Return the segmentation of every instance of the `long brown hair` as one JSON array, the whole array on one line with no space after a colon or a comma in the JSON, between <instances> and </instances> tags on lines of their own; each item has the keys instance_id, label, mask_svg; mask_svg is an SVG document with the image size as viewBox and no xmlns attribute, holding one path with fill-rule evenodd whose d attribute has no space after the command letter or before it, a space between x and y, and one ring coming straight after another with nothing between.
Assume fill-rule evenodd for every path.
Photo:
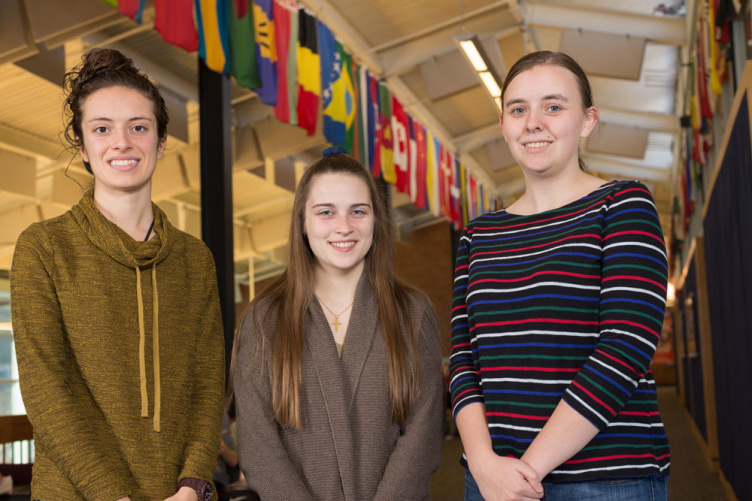
<instances>
[{"instance_id":1,"label":"long brown hair","mask_svg":"<svg viewBox=\"0 0 752 501\"><path fill-rule=\"evenodd\" d=\"M502 86L501 95L502 105L504 102L504 97L507 89L512 80L521 73L540 65L548 65L559 66L570 71L574 75L578 85L583 105L583 110L587 110L594 106L593 96L591 86L587 76L579 64L572 57L562 52L542 51L538 51L529 54L518 60L510 69L505 78ZM586 171L586 165L580 153L578 151L578 163L581 170Z\"/></svg>"},{"instance_id":2,"label":"long brown hair","mask_svg":"<svg viewBox=\"0 0 752 501\"><path fill-rule=\"evenodd\" d=\"M420 382L420 365L416 345L415 329L411 321L409 300L412 289L400 282L394 271L394 242L392 225L384 201L372 176L357 160L347 154L335 154L320 159L308 169L300 181L294 201L289 241L289 258L286 271L254 299L251 306L266 298L271 298L272 306L268 311L276 311L276 321L272 345L271 366L273 415L279 423L296 429L302 427L300 402L302 371L302 357L305 345L305 319L306 311L314 296L314 272L315 258L304 235L305 209L312 181L319 175L330 173L341 173L355 176L367 185L370 195L374 217L373 242L364 262L364 271L378 298L380 323L388 355L388 368L393 421L404 424L410 410L417 401Z\"/></svg>"}]
</instances>

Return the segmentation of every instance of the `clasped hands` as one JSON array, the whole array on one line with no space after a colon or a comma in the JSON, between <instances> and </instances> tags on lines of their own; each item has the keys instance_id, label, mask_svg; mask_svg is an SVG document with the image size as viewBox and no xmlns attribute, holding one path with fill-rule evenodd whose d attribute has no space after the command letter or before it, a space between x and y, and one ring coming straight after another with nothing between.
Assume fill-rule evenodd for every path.
<instances>
[{"instance_id":1,"label":"clasped hands","mask_svg":"<svg viewBox=\"0 0 752 501\"><path fill-rule=\"evenodd\" d=\"M472 458L468 457L468 464L471 473L476 482L485 501L525 501L542 499L544 493L540 476L534 468L522 460L513 458L502 457L491 452L480 457Z\"/></svg>"}]
</instances>

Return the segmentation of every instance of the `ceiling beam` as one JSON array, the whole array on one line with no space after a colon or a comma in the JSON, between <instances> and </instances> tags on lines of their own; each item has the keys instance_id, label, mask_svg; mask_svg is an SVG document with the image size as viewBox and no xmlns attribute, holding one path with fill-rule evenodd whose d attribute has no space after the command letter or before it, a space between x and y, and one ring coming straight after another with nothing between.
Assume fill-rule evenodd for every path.
<instances>
[{"instance_id":1,"label":"ceiling beam","mask_svg":"<svg viewBox=\"0 0 752 501\"><path fill-rule=\"evenodd\" d=\"M521 5L522 14L528 26L539 25L624 35L628 36L646 38L654 42L679 46L686 45L687 41L686 20L682 17L664 17L603 10L559 5L542 2L528 1Z\"/></svg>"},{"instance_id":2,"label":"ceiling beam","mask_svg":"<svg viewBox=\"0 0 752 501\"><path fill-rule=\"evenodd\" d=\"M53 159L58 159L65 151L64 147L59 141L55 141L35 134L31 132L2 123L0 123L0 144L7 145L8 149L24 155L36 157L43 157Z\"/></svg>"},{"instance_id":3,"label":"ceiling beam","mask_svg":"<svg viewBox=\"0 0 752 501\"><path fill-rule=\"evenodd\" d=\"M656 113L640 112L604 107L598 107L599 113L599 121L605 123L636 127L642 129L647 129L652 131L676 134L680 131L680 126L678 117L673 115L665 115Z\"/></svg>"},{"instance_id":4,"label":"ceiling beam","mask_svg":"<svg viewBox=\"0 0 752 501\"><path fill-rule=\"evenodd\" d=\"M633 179L645 181L670 182L671 173L671 169L655 169L648 167L644 167L613 159L598 155L588 155L587 160L588 169L597 172L605 174L610 174L622 179Z\"/></svg>"}]
</instances>

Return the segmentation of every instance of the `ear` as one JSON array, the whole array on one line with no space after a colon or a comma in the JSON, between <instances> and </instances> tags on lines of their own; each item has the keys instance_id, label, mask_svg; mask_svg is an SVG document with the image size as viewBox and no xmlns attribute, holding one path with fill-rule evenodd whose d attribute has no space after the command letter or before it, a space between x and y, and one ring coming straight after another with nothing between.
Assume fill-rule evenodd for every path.
<instances>
[{"instance_id":1,"label":"ear","mask_svg":"<svg viewBox=\"0 0 752 501\"><path fill-rule=\"evenodd\" d=\"M584 121L582 130L581 134L581 138L585 138L589 137L598 121L599 113L598 109L594 106L593 106L584 111L586 116Z\"/></svg>"},{"instance_id":2,"label":"ear","mask_svg":"<svg viewBox=\"0 0 752 501\"><path fill-rule=\"evenodd\" d=\"M78 150L84 162L89 162L89 159L87 154L86 153L84 145L82 141L78 138L75 139L77 139L79 143Z\"/></svg>"},{"instance_id":3,"label":"ear","mask_svg":"<svg viewBox=\"0 0 752 501\"><path fill-rule=\"evenodd\" d=\"M159 142L157 153L157 160L161 159L164 153L166 146L166 138L163 140Z\"/></svg>"},{"instance_id":4,"label":"ear","mask_svg":"<svg viewBox=\"0 0 752 501\"><path fill-rule=\"evenodd\" d=\"M500 129L501 133L504 138L505 142L506 140L504 129L504 127L503 112L499 114L499 119Z\"/></svg>"}]
</instances>

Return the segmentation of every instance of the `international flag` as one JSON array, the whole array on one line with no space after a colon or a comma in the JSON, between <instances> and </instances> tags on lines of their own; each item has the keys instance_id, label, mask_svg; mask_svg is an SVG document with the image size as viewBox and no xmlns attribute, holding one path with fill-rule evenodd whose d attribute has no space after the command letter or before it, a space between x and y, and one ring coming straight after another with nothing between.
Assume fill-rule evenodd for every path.
<instances>
[{"instance_id":1,"label":"international flag","mask_svg":"<svg viewBox=\"0 0 752 501\"><path fill-rule=\"evenodd\" d=\"M333 116L335 105L335 82L339 81L342 71L342 66L338 44L333 34L326 25L317 20L321 78L323 118L324 135L329 142L338 145L344 145L345 133L344 120L335 121Z\"/></svg>"},{"instance_id":2,"label":"international flag","mask_svg":"<svg viewBox=\"0 0 752 501\"><path fill-rule=\"evenodd\" d=\"M316 18L303 8L299 8L299 34L297 48L298 81L299 85L297 108L298 126L307 130L309 137L315 133L319 104L319 97L321 93L321 77Z\"/></svg>"},{"instance_id":3,"label":"international flag","mask_svg":"<svg viewBox=\"0 0 752 501\"><path fill-rule=\"evenodd\" d=\"M338 43L338 49L340 53L340 60L342 64L339 82L335 82L335 98L334 103L335 107L332 110L333 119L338 121L341 117L344 121L345 135L344 146L350 154L355 154L355 139L357 107L357 98L353 76L353 64L352 55L346 51L342 45ZM325 109L325 117L327 113Z\"/></svg>"},{"instance_id":4,"label":"international flag","mask_svg":"<svg viewBox=\"0 0 752 501\"><path fill-rule=\"evenodd\" d=\"M208 68L218 73L229 73L229 0L196 0L196 5L199 39L199 55L205 62Z\"/></svg>"},{"instance_id":5,"label":"international flag","mask_svg":"<svg viewBox=\"0 0 752 501\"><path fill-rule=\"evenodd\" d=\"M407 114L402 105L396 97L392 95L392 113L391 126L393 138L393 160L395 172L395 187L399 192L408 193L409 189L409 164L410 158L409 153L408 118Z\"/></svg>"},{"instance_id":6,"label":"international flag","mask_svg":"<svg viewBox=\"0 0 752 501\"><path fill-rule=\"evenodd\" d=\"M262 103L271 106L277 106L277 68L278 60L275 37L275 27L273 17L273 0L253 0L253 8L254 30L256 46L256 59L261 85L253 90L259 95Z\"/></svg>"},{"instance_id":7,"label":"international flag","mask_svg":"<svg viewBox=\"0 0 752 501\"><path fill-rule=\"evenodd\" d=\"M360 130L359 115L360 107L359 103L360 83L358 76L358 70L359 66L349 53L342 57L345 64L344 69L348 70L352 89L352 102L349 108L348 118L346 122L346 136L345 147L351 154L355 158L362 163L360 152Z\"/></svg>"},{"instance_id":8,"label":"international flag","mask_svg":"<svg viewBox=\"0 0 752 501\"><path fill-rule=\"evenodd\" d=\"M194 0L154 0L155 17L154 28L166 42L180 47L190 52L197 50L199 45L199 41L194 22L193 7L194 9Z\"/></svg>"},{"instance_id":9,"label":"international flag","mask_svg":"<svg viewBox=\"0 0 752 501\"><path fill-rule=\"evenodd\" d=\"M429 130L426 135L427 151L426 191L427 189L428 208L435 217L440 217L441 211L438 187L438 157L437 153L438 141Z\"/></svg>"},{"instance_id":10,"label":"international flag","mask_svg":"<svg viewBox=\"0 0 752 501\"><path fill-rule=\"evenodd\" d=\"M381 131L380 151L381 169L383 179L391 184L396 184L396 174L394 166L393 153L393 134L391 124L392 111L391 92L387 85L379 83L379 95Z\"/></svg>"},{"instance_id":11,"label":"international flag","mask_svg":"<svg viewBox=\"0 0 752 501\"><path fill-rule=\"evenodd\" d=\"M233 0L233 4L230 9L230 20L229 24L230 38L230 74L235 78L238 85L251 89L258 88L261 84L256 63L255 39L252 9L252 0Z\"/></svg>"},{"instance_id":12,"label":"international flag","mask_svg":"<svg viewBox=\"0 0 752 501\"><path fill-rule=\"evenodd\" d=\"M369 89L368 93L369 107L368 113L369 143L369 161L371 168L372 175L375 177L381 177L381 139L382 133L381 129L380 106L379 85L378 80L373 76L369 76Z\"/></svg>"},{"instance_id":13,"label":"international flag","mask_svg":"<svg viewBox=\"0 0 752 501\"><path fill-rule=\"evenodd\" d=\"M426 186L427 176L427 146L425 130L423 126L415 119L411 119L411 127L412 131L411 138L411 149L413 143L415 146L415 155L411 155L411 160L414 164L410 170L410 195L412 203L419 208L425 209L428 207Z\"/></svg>"},{"instance_id":14,"label":"international flag","mask_svg":"<svg viewBox=\"0 0 752 501\"><path fill-rule=\"evenodd\" d=\"M461 210L462 218L462 225L465 226L469 223L469 207L468 203L469 199L468 195L467 174L467 169L462 163L460 166L460 193L462 212Z\"/></svg>"},{"instance_id":15,"label":"international flag","mask_svg":"<svg viewBox=\"0 0 752 501\"><path fill-rule=\"evenodd\" d=\"M370 147L372 147L372 142L373 127L369 119L369 110L371 109L369 103L369 77L367 69L364 65L358 67L358 103L359 108L357 116L360 123L358 131L359 133L359 155L361 163L368 168L371 169L370 154Z\"/></svg>"},{"instance_id":16,"label":"international flag","mask_svg":"<svg viewBox=\"0 0 752 501\"><path fill-rule=\"evenodd\" d=\"M453 220L455 230L461 230L463 221L462 214L461 185L460 176L461 175L459 159L455 156L452 163L453 177L453 181L450 189L452 212L452 222Z\"/></svg>"},{"instance_id":17,"label":"international flag","mask_svg":"<svg viewBox=\"0 0 752 501\"><path fill-rule=\"evenodd\" d=\"M145 0L118 0L117 5L118 11L122 14L130 18L139 24L142 24L142 17L145 4Z\"/></svg>"},{"instance_id":18,"label":"international flag","mask_svg":"<svg viewBox=\"0 0 752 501\"><path fill-rule=\"evenodd\" d=\"M273 13L275 27L278 62L277 68L278 72L278 88L277 103L275 107L275 114L281 122L297 126L297 116L295 100L295 91L297 76L297 56L298 24L298 8L295 0L274 0Z\"/></svg>"}]
</instances>

